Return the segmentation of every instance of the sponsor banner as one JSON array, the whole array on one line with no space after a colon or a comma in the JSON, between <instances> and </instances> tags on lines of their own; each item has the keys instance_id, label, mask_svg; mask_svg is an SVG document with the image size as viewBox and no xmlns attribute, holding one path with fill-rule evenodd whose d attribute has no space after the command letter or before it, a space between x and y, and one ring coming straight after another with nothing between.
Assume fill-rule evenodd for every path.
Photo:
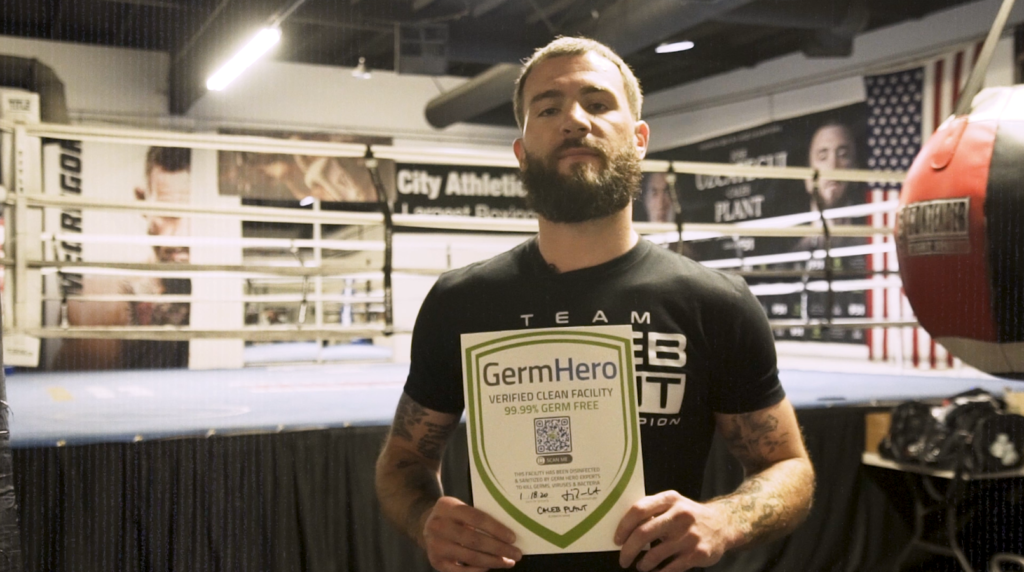
<instances>
[{"instance_id":1,"label":"sponsor banner","mask_svg":"<svg viewBox=\"0 0 1024 572\"><path fill-rule=\"evenodd\" d=\"M779 167L808 166L820 169L865 169L872 154L868 134L870 109L867 103L858 103L791 119L773 122L660 153L655 158L676 160ZM676 189L685 222L720 223L743 223L817 211L811 192L812 181L749 178L744 176L678 175ZM745 258L779 255L780 262L757 263L757 269L800 270L824 270L824 259L784 263L784 259L802 258L798 253L819 251L825 247L823 237L797 238L731 237L686 243L685 253L701 261L719 261L718 268L739 270ZM828 313L828 297L825 292L805 292L785 294L765 294L759 296L769 316L775 318L824 318ZM644 221L674 221L670 195L664 174L647 174L633 219ZM864 184L822 180L818 184L825 209L863 204L868 198L868 187ZM776 331L777 338L861 342L864 332L794 328ZM831 297L833 318L863 316L865 295L863 291L835 292ZM866 270L865 256L833 258L831 269L839 273ZM832 238L832 248L865 244L867 240L856 238ZM777 279L748 279L751 285L792 282L793 278ZM831 224L863 224L865 219L831 219Z\"/></svg>"},{"instance_id":2,"label":"sponsor banner","mask_svg":"<svg viewBox=\"0 0 1024 572\"><path fill-rule=\"evenodd\" d=\"M395 213L414 214L506 218L534 218L534 213L526 205L526 194L519 177L519 169L443 165L399 164L397 168Z\"/></svg>"}]
</instances>

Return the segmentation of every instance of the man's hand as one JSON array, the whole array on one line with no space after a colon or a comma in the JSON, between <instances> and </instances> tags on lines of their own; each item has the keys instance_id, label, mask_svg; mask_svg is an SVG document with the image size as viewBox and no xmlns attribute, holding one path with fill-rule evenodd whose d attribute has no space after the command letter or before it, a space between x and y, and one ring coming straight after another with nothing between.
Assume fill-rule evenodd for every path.
<instances>
[{"instance_id":1,"label":"man's hand","mask_svg":"<svg viewBox=\"0 0 1024 572\"><path fill-rule=\"evenodd\" d=\"M515 541L514 533L487 514L452 497L440 497L426 516L423 531L423 542L431 565L441 572L482 572L496 568L510 568L523 557L521 551L511 544Z\"/></svg>"},{"instance_id":2,"label":"man's hand","mask_svg":"<svg viewBox=\"0 0 1024 572\"><path fill-rule=\"evenodd\" d=\"M733 543L733 535L730 531L729 518L714 505L705 505L687 498L674 491L666 491L656 495L645 497L634 504L619 523L613 540L621 546L619 563L625 569L636 561L636 569L645 572L656 569L667 572L680 572L696 567L705 567L717 563ZM635 560L648 544L652 547L639 561Z\"/></svg>"}]
</instances>

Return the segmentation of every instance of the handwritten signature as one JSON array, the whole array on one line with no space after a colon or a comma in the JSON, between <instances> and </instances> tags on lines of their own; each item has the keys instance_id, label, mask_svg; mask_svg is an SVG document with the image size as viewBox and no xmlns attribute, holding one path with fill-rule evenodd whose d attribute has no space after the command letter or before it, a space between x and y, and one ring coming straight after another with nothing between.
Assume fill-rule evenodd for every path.
<instances>
[{"instance_id":1,"label":"handwritten signature","mask_svg":"<svg viewBox=\"0 0 1024 572\"><path fill-rule=\"evenodd\" d=\"M562 498L564 501L577 500L594 497L600 493L599 487L589 487L585 489L575 488L567 489Z\"/></svg>"}]
</instances>

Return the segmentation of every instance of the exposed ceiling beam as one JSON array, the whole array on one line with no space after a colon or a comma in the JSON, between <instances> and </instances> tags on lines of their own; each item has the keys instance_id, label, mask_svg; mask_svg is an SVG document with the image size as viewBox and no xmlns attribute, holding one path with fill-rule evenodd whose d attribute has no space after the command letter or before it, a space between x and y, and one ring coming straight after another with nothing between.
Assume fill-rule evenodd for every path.
<instances>
[{"instance_id":1,"label":"exposed ceiling beam","mask_svg":"<svg viewBox=\"0 0 1024 572\"><path fill-rule=\"evenodd\" d=\"M50 24L49 35L51 39L59 39L58 33L59 34L63 17L63 4L62 0L53 0L52 5L53 15Z\"/></svg>"},{"instance_id":2,"label":"exposed ceiling beam","mask_svg":"<svg viewBox=\"0 0 1024 572\"><path fill-rule=\"evenodd\" d=\"M509 0L479 0L472 10L472 17L480 17L494 10L507 2Z\"/></svg>"},{"instance_id":3,"label":"exposed ceiling beam","mask_svg":"<svg viewBox=\"0 0 1024 572\"><path fill-rule=\"evenodd\" d=\"M136 6L152 7L173 10L180 10L184 8L175 2L164 0L96 0L101 2L121 4Z\"/></svg>"},{"instance_id":4,"label":"exposed ceiling beam","mask_svg":"<svg viewBox=\"0 0 1024 572\"><path fill-rule=\"evenodd\" d=\"M532 13L526 18L525 22L529 25L539 22L544 19L555 15L571 6L577 0L556 0L556 1Z\"/></svg>"},{"instance_id":5,"label":"exposed ceiling beam","mask_svg":"<svg viewBox=\"0 0 1024 572\"><path fill-rule=\"evenodd\" d=\"M288 23L331 28L357 30L371 31L393 33L393 26L364 22L345 22L319 19L315 18L292 17L288 19Z\"/></svg>"},{"instance_id":6,"label":"exposed ceiling beam","mask_svg":"<svg viewBox=\"0 0 1024 572\"><path fill-rule=\"evenodd\" d=\"M422 9L427 7L435 2L435 0L413 0L412 7L412 11L418 11Z\"/></svg>"},{"instance_id":7,"label":"exposed ceiling beam","mask_svg":"<svg viewBox=\"0 0 1024 572\"><path fill-rule=\"evenodd\" d=\"M694 2L683 3L678 0L620 0L603 11L594 23L581 27L580 32L608 45L623 57L627 56L682 31L714 19L751 1L747 0L718 0L712 3ZM428 102L425 112L428 122L435 127L442 128L463 121L507 103L517 74L517 65L499 64L456 89L445 93Z\"/></svg>"},{"instance_id":8,"label":"exposed ceiling beam","mask_svg":"<svg viewBox=\"0 0 1024 572\"><path fill-rule=\"evenodd\" d=\"M724 14L715 19L720 22L758 26L767 26L791 29L822 30L822 29L842 31L851 36L863 30L868 18L868 11L863 1L843 2L819 2L811 4L752 4Z\"/></svg>"}]
</instances>

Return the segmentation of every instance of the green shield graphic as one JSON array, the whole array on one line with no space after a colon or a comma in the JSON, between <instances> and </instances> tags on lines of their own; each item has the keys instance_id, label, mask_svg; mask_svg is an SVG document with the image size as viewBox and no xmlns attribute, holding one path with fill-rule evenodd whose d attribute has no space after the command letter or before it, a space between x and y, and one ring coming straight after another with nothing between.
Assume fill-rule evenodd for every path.
<instances>
[{"instance_id":1,"label":"green shield graphic","mask_svg":"<svg viewBox=\"0 0 1024 572\"><path fill-rule=\"evenodd\" d=\"M637 466L639 445L631 338L590 331L555 329L511 333L464 348L470 460L491 497L516 522L558 548L568 548L596 525L620 499ZM578 490L583 478L600 478L600 486L583 488L588 492L597 489L604 493L595 506L585 504L586 515L579 519L560 514L556 519L540 517L541 508L522 502L522 489L514 475L526 474L531 467L510 466L503 452L513 445L520 448L533 444L538 447L536 462L544 469L545 479L550 492L532 495ZM568 429L570 417L573 421L569 455L545 456L539 449L543 435L521 435L527 431L510 430L509 426L525 427L528 419L536 427L551 419L563 420ZM583 467L596 464L601 467L600 474L582 477L576 472L597 471ZM546 458L566 465L555 469L543 466ZM583 395L592 396L598 393L607 398L601 401L573 397ZM592 430L596 419L603 424L599 431L586 431L588 424ZM601 413L578 410L601 406ZM588 441L588 433L599 435ZM521 364L510 368L508 363Z\"/></svg>"}]
</instances>

